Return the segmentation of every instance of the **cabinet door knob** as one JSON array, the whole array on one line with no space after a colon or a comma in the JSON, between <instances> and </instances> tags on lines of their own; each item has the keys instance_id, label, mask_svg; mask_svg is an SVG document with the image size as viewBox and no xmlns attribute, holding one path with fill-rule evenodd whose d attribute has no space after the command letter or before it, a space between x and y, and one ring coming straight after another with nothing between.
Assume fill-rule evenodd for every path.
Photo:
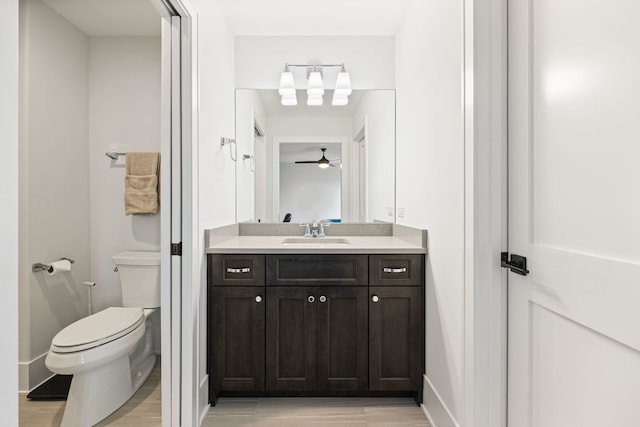
<instances>
[{"instance_id":1,"label":"cabinet door knob","mask_svg":"<svg viewBox=\"0 0 640 427\"><path fill-rule=\"evenodd\" d=\"M327 301L327 297L323 295L324 296L321 296L320 295L319 300L321 303L325 303Z\"/></svg>"},{"instance_id":2,"label":"cabinet door knob","mask_svg":"<svg viewBox=\"0 0 640 427\"><path fill-rule=\"evenodd\" d=\"M377 295L373 295L372 297L372 301L375 303L379 302L379 297Z\"/></svg>"},{"instance_id":3,"label":"cabinet door knob","mask_svg":"<svg viewBox=\"0 0 640 427\"><path fill-rule=\"evenodd\" d=\"M315 297L313 296L309 296L308 298L308 302L310 303L314 303L315 301Z\"/></svg>"},{"instance_id":4,"label":"cabinet door knob","mask_svg":"<svg viewBox=\"0 0 640 427\"><path fill-rule=\"evenodd\" d=\"M263 299L264 298L260 295L258 295L255 297L255 301L258 303L261 303Z\"/></svg>"}]
</instances>

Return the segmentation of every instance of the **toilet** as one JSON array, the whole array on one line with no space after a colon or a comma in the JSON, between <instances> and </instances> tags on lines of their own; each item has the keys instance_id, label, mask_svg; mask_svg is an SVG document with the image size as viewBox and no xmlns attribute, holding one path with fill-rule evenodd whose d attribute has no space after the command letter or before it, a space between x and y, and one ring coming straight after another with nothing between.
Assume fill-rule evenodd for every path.
<instances>
[{"instance_id":1,"label":"toilet","mask_svg":"<svg viewBox=\"0 0 640 427\"><path fill-rule=\"evenodd\" d=\"M160 305L160 253L127 251L116 254L112 257L119 273L122 292L122 307L111 307L77 321L63 329L54 337L45 361L47 368L56 373L73 375L61 427L88 427L96 424L124 404L146 380L155 365L156 357L154 352L152 315Z\"/></svg>"}]
</instances>

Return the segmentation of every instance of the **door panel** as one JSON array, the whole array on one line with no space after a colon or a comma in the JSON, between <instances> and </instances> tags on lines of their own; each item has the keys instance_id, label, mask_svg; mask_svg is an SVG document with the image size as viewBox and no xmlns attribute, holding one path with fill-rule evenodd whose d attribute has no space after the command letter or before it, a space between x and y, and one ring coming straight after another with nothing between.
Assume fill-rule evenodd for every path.
<instances>
[{"instance_id":1,"label":"door panel","mask_svg":"<svg viewBox=\"0 0 640 427\"><path fill-rule=\"evenodd\" d=\"M417 287L377 287L371 286L369 293L369 351L370 355L369 378L370 390L418 390L422 373L420 357L423 332L421 321L422 317L422 289Z\"/></svg>"},{"instance_id":2,"label":"door panel","mask_svg":"<svg viewBox=\"0 0 640 427\"><path fill-rule=\"evenodd\" d=\"M212 340L212 390L214 395L218 394L220 390L231 391L260 391L265 389L265 318L264 287L215 287L210 287L212 294L212 321L210 325Z\"/></svg>"},{"instance_id":3,"label":"door panel","mask_svg":"<svg viewBox=\"0 0 640 427\"><path fill-rule=\"evenodd\" d=\"M317 382L316 333L317 312L316 293L316 288L294 287L267 287L267 293L266 340L267 391L304 391L315 390Z\"/></svg>"},{"instance_id":4,"label":"door panel","mask_svg":"<svg viewBox=\"0 0 640 427\"><path fill-rule=\"evenodd\" d=\"M639 56L630 54L640 49L640 3L622 0L606 2L567 0L511 0L509 7L509 251L528 257L529 276L509 275L509 426L558 427L572 426L637 425L640 409L628 396L637 395L640 372L640 312L636 307L640 297L640 209L639 184L640 132L636 125L640 112Z\"/></svg>"},{"instance_id":5,"label":"door panel","mask_svg":"<svg viewBox=\"0 0 640 427\"><path fill-rule=\"evenodd\" d=\"M368 354L367 344L368 338L368 312L367 287L325 287L318 290L318 391L366 390L367 386Z\"/></svg>"}]
</instances>

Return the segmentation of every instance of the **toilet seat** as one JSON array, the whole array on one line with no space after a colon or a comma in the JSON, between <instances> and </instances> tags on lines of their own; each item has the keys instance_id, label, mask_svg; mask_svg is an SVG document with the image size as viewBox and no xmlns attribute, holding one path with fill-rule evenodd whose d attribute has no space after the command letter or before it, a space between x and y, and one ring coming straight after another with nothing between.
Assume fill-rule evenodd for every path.
<instances>
[{"instance_id":1,"label":"toilet seat","mask_svg":"<svg viewBox=\"0 0 640 427\"><path fill-rule=\"evenodd\" d=\"M79 320L66 327L55 336L52 341L51 350L57 353L70 353L82 351L106 344L128 334L145 322L145 316L142 308L120 307L109 307L109 308Z\"/></svg>"}]
</instances>

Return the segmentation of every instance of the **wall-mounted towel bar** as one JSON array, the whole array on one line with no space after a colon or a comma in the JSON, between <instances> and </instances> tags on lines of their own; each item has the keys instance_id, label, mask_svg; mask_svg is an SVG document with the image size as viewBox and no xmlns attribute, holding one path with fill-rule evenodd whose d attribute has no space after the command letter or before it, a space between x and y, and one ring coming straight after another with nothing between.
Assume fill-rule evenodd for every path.
<instances>
[{"instance_id":1,"label":"wall-mounted towel bar","mask_svg":"<svg viewBox=\"0 0 640 427\"><path fill-rule=\"evenodd\" d=\"M114 160L119 160L117 159L121 156L126 156L126 153L118 152L106 152L105 155L111 159Z\"/></svg>"}]
</instances>

